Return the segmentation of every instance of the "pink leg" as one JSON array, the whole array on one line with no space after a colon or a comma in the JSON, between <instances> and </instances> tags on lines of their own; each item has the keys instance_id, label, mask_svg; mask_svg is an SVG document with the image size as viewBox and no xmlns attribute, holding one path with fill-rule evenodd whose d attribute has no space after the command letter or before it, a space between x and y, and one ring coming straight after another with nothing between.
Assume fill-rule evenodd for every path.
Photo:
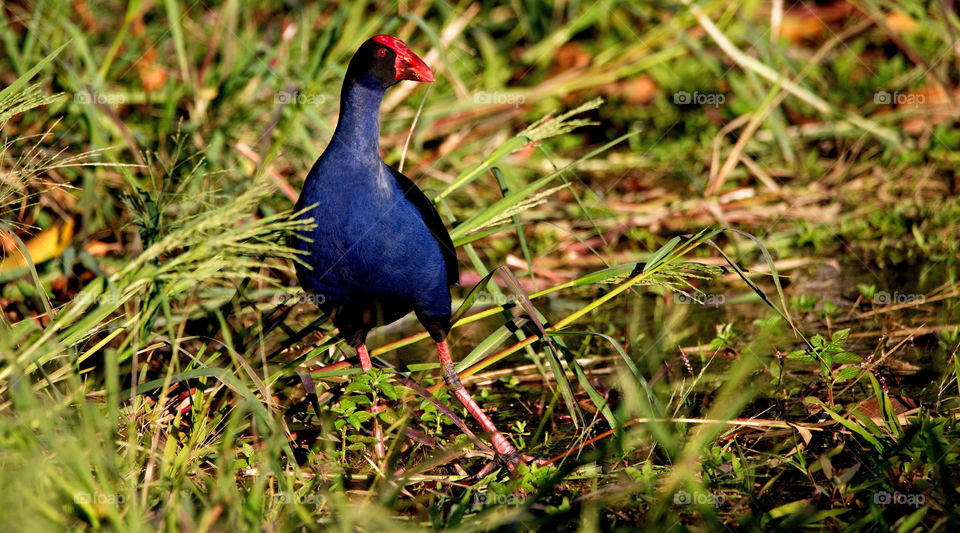
<instances>
[{"instance_id":1,"label":"pink leg","mask_svg":"<svg viewBox=\"0 0 960 533\"><path fill-rule=\"evenodd\" d=\"M378 419L374 418L373 436L376 440L374 447L375 454L378 459L384 459L386 452L382 428ZM373 407L376 408L380 406L378 405Z\"/></svg>"},{"instance_id":2,"label":"pink leg","mask_svg":"<svg viewBox=\"0 0 960 533\"><path fill-rule=\"evenodd\" d=\"M378 459L382 459L385 455L386 451L383 439L383 434L379 419L374 418L373 425L373 436L376 440L374 447L375 454ZM362 371L367 372L372 369L372 362L368 351L365 344L358 347L357 350L361 365ZM381 410L379 405L372 405L371 412L376 413Z\"/></svg>"},{"instance_id":3,"label":"pink leg","mask_svg":"<svg viewBox=\"0 0 960 533\"><path fill-rule=\"evenodd\" d=\"M365 372L369 371L372 367L372 362L368 351L365 345L362 345L356 349L360 360L362 370ZM349 368L353 365L346 361L341 361L327 366L312 370L311 373L323 372Z\"/></svg>"},{"instance_id":4,"label":"pink leg","mask_svg":"<svg viewBox=\"0 0 960 533\"><path fill-rule=\"evenodd\" d=\"M496 451L507 463L511 471L515 464L523 459L507 438L500 433L491 420L463 386L453 364L446 340L437 343L441 367L447 387L480 425L482 429L490 435L493 446Z\"/></svg>"},{"instance_id":5,"label":"pink leg","mask_svg":"<svg viewBox=\"0 0 960 533\"><path fill-rule=\"evenodd\" d=\"M373 435L376 440L374 447L375 454L379 458L383 458L386 453L385 445L383 441L383 434L381 426L378 419L374 418L373 429ZM371 359L368 351L365 345L361 345L357 350L363 372L368 372L372 367ZM349 368L350 364L344 361L313 371L316 372L334 370L341 368ZM379 404L372 406L371 410L374 414L382 410Z\"/></svg>"},{"instance_id":6,"label":"pink leg","mask_svg":"<svg viewBox=\"0 0 960 533\"><path fill-rule=\"evenodd\" d=\"M362 370L365 372L369 371L372 367L372 363L367 349L365 345L361 345L357 350L361 365Z\"/></svg>"}]
</instances>

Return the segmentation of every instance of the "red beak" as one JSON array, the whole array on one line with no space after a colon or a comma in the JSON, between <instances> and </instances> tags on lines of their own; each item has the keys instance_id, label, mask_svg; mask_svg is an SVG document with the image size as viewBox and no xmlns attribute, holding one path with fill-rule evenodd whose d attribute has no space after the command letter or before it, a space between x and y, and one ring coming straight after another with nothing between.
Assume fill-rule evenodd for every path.
<instances>
[{"instance_id":1,"label":"red beak","mask_svg":"<svg viewBox=\"0 0 960 533\"><path fill-rule=\"evenodd\" d=\"M391 48L396 54L395 65L396 75L395 80L409 80L423 82L435 82L435 77L432 71L424 61L410 50L404 42L395 37L387 35L377 35L372 39Z\"/></svg>"},{"instance_id":2,"label":"red beak","mask_svg":"<svg viewBox=\"0 0 960 533\"><path fill-rule=\"evenodd\" d=\"M398 53L395 64L397 74L395 79L400 80L408 80L426 82L435 82L435 77L428 65L419 57L408 50L409 54L404 56Z\"/></svg>"}]
</instances>

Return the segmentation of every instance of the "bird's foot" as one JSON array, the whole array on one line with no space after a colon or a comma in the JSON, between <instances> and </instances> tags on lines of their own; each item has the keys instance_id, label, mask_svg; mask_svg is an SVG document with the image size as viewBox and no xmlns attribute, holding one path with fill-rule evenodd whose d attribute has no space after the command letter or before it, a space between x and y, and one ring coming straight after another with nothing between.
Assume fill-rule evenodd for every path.
<instances>
[{"instance_id":1,"label":"bird's foot","mask_svg":"<svg viewBox=\"0 0 960 533\"><path fill-rule=\"evenodd\" d=\"M491 436L491 440L496 453L497 460L503 463L510 471L514 470L516 465L521 462L525 462L524 458L507 438L494 429Z\"/></svg>"},{"instance_id":2,"label":"bird's foot","mask_svg":"<svg viewBox=\"0 0 960 533\"><path fill-rule=\"evenodd\" d=\"M506 455L498 453L495 456L494 460L486 464L474 477L476 479L482 479L490 474L496 469L502 467L506 467L511 473L515 471L519 464L543 466L552 464L549 460L539 459L516 451L511 454Z\"/></svg>"},{"instance_id":3,"label":"bird's foot","mask_svg":"<svg viewBox=\"0 0 960 533\"><path fill-rule=\"evenodd\" d=\"M496 459L499 462L511 472L515 471L516 467L520 464L527 464L526 458L519 452L515 451L508 454L497 454Z\"/></svg>"}]
</instances>

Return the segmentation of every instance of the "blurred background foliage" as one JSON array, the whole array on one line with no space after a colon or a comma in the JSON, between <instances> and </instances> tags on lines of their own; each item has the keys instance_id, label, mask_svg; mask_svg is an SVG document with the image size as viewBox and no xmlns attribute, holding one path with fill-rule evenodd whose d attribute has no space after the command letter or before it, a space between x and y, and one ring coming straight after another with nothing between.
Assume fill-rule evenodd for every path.
<instances>
[{"instance_id":1,"label":"blurred background foliage","mask_svg":"<svg viewBox=\"0 0 960 533\"><path fill-rule=\"evenodd\" d=\"M0 250L0 465L0 517L18 529L186 529L338 527L631 529L637 527L948 530L957 526L958 280L958 13L953 1L682 2L577 1L443 2L89 1L3 1L0 28ZM340 358L336 339L312 305L279 306L282 298L299 295L284 237L296 224L288 216L307 172L334 130L343 70L359 43L378 32L397 35L433 67L436 84L402 84L388 92L382 114L383 155L435 198L460 247L463 276L454 303L480 313L455 331L459 368L522 449L555 464L471 480L485 462L437 405L412 393L382 416L392 454L383 464L372 459L368 402L393 395L386 377L303 376L312 365ZM376 334L377 353L423 382L439 377L409 320ZM499 278L470 296L469 289L500 264L511 268L517 283ZM745 231L700 232L709 226Z\"/></svg>"}]
</instances>

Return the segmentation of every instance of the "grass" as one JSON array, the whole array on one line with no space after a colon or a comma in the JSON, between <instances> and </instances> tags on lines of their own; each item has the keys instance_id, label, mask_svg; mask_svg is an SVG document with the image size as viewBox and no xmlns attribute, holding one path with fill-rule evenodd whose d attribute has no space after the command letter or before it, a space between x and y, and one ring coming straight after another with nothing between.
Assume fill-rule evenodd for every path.
<instances>
[{"instance_id":1,"label":"grass","mask_svg":"<svg viewBox=\"0 0 960 533\"><path fill-rule=\"evenodd\" d=\"M6 256L0 269L0 519L14 530L432 529L747 530L953 531L958 523L960 344L956 154L957 16L938 4L916 2L734 3L424 3L392 5L340 2L299 6L266 2L5 3L0 62L0 244ZM549 462L477 475L492 460L485 441L444 388L429 344L411 317L374 333L369 344L382 369L315 371L345 355L335 331L296 285L286 236L300 225L290 213L303 178L332 132L344 67L360 40L377 33L397 34L435 68L439 82L392 88L383 108L383 156L426 189L451 227L463 272L451 345L464 382L521 451ZM383 430L386 459L372 454L374 416Z\"/></svg>"}]
</instances>

